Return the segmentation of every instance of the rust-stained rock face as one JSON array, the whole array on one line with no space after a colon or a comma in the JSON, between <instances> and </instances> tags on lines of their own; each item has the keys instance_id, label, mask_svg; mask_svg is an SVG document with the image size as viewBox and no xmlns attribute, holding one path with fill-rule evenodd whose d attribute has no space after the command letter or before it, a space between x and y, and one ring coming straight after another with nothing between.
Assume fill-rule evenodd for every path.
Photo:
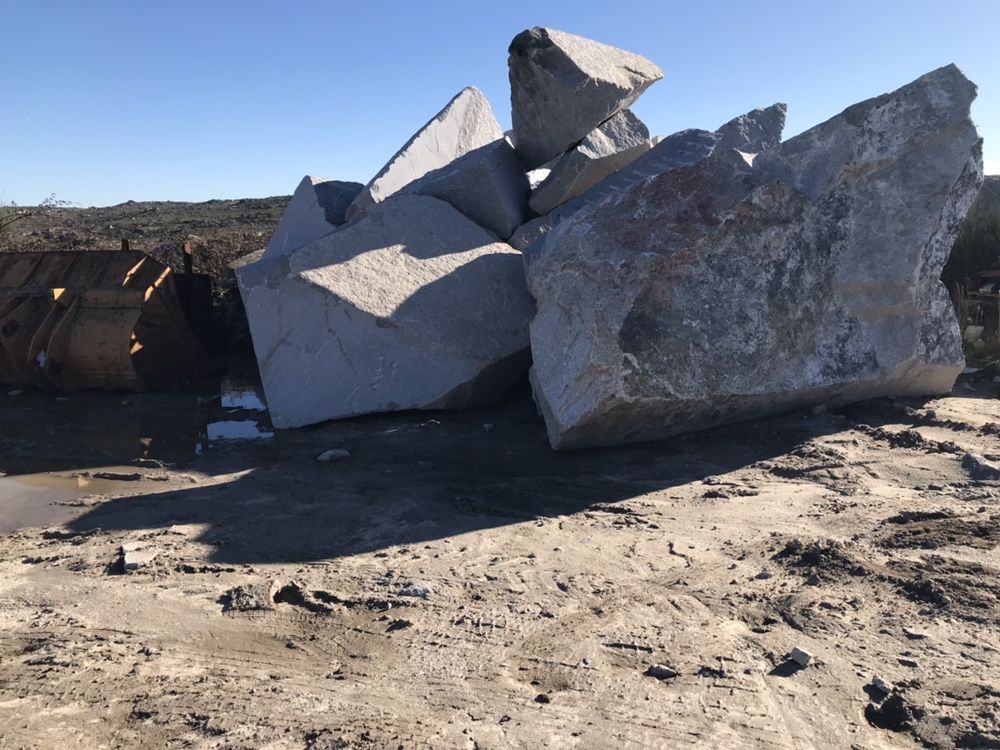
<instances>
[{"instance_id":1,"label":"rust-stained rock face","mask_svg":"<svg viewBox=\"0 0 1000 750\"><path fill-rule=\"evenodd\" d=\"M964 362L958 328L940 273L961 222L982 181L981 142L968 113L976 89L954 65L934 71L892 93L854 105L833 119L753 158L734 150L720 151L699 163L640 182L572 215L532 248L525 260L529 287L539 308L531 327L533 387L555 448L570 448L645 440L815 403L837 404L880 396L948 393Z\"/></svg>"}]
</instances>

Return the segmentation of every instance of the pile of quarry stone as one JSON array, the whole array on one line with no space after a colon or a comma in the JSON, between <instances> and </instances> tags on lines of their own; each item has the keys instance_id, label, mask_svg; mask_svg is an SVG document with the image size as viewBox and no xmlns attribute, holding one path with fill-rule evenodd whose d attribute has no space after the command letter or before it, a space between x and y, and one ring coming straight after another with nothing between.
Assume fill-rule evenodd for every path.
<instances>
[{"instance_id":1,"label":"pile of quarry stone","mask_svg":"<svg viewBox=\"0 0 1000 750\"><path fill-rule=\"evenodd\" d=\"M527 372L554 449L634 442L806 406L834 406L874 396L946 394L964 365L961 338L940 274L962 220L982 182L981 142L968 114L976 89L954 65L938 69L893 92L854 105L830 120L782 143L785 104L753 110L710 131L693 129L654 138L630 107L663 73L642 56L556 30L535 27L516 36L508 49L513 129L505 134L481 91L466 87L412 137L366 185L304 177L267 248L238 262L236 269L273 424L280 429L380 411L470 408L499 400Z\"/></svg>"}]
</instances>

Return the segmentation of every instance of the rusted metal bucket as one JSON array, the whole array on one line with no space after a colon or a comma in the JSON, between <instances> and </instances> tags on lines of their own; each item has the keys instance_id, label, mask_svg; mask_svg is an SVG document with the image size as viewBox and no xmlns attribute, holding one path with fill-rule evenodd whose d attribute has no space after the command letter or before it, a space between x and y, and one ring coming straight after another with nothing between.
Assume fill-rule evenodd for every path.
<instances>
[{"instance_id":1,"label":"rusted metal bucket","mask_svg":"<svg viewBox=\"0 0 1000 750\"><path fill-rule=\"evenodd\" d=\"M83 388L141 390L162 387L204 371L207 357L191 330L178 299L171 269L139 251L42 252L0 254L0 383L28 384L68 391Z\"/></svg>"}]
</instances>

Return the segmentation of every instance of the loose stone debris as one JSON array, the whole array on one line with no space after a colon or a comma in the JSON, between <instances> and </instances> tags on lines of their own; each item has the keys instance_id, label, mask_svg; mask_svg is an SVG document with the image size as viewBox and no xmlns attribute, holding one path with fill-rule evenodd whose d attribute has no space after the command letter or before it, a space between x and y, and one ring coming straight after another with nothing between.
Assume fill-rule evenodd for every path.
<instances>
[{"instance_id":1,"label":"loose stone debris","mask_svg":"<svg viewBox=\"0 0 1000 750\"><path fill-rule=\"evenodd\" d=\"M339 448L335 448L323 452L317 457L317 461L324 463L333 462L341 460L350 457L350 453L347 449Z\"/></svg>"},{"instance_id":2,"label":"loose stone debris","mask_svg":"<svg viewBox=\"0 0 1000 750\"><path fill-rule=\"evenodd\" d=\"M810 652L795 646L789 654L789 659L804 668L812 661L813 656Z\"/></svg>"},{"instance_id":3,"label":"loose stone debris","mask_svg":"<svg viewBox=\"0 0 1000 750\"><path fill-rule=\"evenodd\" d=\"M968 113L977 89L954 65L934 71L895 91L866 101L784 143L785 103L741 114L713 131L691 129L655 139L629 108L664 73L645 57L557 30L533 27L516 36L508 49L513 130L505 135L481 91L467 87L411 138L365 186L304 178L268 248L234 264L273 423L278 429L384 411L465 408L499 401L531 365L530 382L553 449L571 449L648 440L787 410L834 407L878 396L934 395L949 392L964 363L955 315L939 276L959 226L982 181L981 142ZM992 477L989 460L976 458L969 473Z\"/></svg>"}]
</instances>

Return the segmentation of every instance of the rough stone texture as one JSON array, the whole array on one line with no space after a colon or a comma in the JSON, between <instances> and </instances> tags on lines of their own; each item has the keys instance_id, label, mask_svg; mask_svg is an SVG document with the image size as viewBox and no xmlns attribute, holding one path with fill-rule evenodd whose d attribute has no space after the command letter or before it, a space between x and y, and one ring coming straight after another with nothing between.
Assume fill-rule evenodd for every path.
<instances>
[{"instance_id":1,"label":"rough stone texture","mask_svg":"<svg viewBox=\"0 0 1000 750\"><path fill-rule=\"evenodd\" d=\"M959 332L940 274L960 224L982 181L981 142L968 115L976 88L952 65L933 72L890 94L871 99L751 160L736 150L721 151L695 164L634 185L567 219L526 253L527 279L539 309L531 327L533 388L554 448L570 448L645 440L818 403L833 405L880 396L948 393L964 363Z\"/></svg>"},{"instance_id":2,"label":"rough stone texture","mask_svg":"<svg viewBox=\"0 0 1000 750\"><path fill-rule=\"evenodd\" d=\"M493 232L502 239L507 239L527 217L529 184L514 150L505 137L460 157L446 166L434 171L405 187L401 192L436 197L446 201L477 223Z\"/></svg>"},{"instance_id":3,"label":"rough stone texture","mask_svg":"<svg viewBox=\"0 0 1000 750\"><path fill-rule=\"evenodd\" d=\"M533 191L529 203L532 209L539 214L546 214L565 202L582 194L608 176L626 166L651 148L648 129L631 111L626 109L618 113L592 131L575 147L560 158L544 181Z\"/></svg>"},{"instance_id":4,"label":"rough stone texture","mask_svg":"<svg viewBox=\"0 0 1000 750\"><path fill-rule=\"evenodd\" d=\"M725 141L727 147L752 152L760 151L772 143L780 143L787 105L779 103L766 108L757 109L733 119L714 132L696 129L685 130L666 137L659 137L652 149L641 155L625 167L611 174L580 196L567 202L545 215L530 221L518 228L510 238L510 244L519 250L525 250L563 221L584 207L595 203L638 182L694 163L708 157ZM740 134L753 138L752 142L739 140Z\"/></svg>"},{"instance_id":5,"label":"rough stone texture","mask_svg":"<svg viewBox=\"0 0 1000 750\"><path fill-rule=\"evenodd\" d=\"M748 153L757 153L777 147L780 143L787 113L787 104L778 103L766 108L759 108L733 119L722 126L716 131L720 138L716 150L735 148Z\"/></svg>"},{"instance_id":6,"label":"rough stone texture","mask_svg":"<svg viewBox=\"0 0 1000 750\"><path fill-rule=\"evenodd\" d=\"M368 207L384 200L410 183L431 171L445 166L460 156L505 137L485 96L475 87L467 87L457 95L433 118L412 136L406 143L375 176L361 192L348 209L347 220L353 221L359 218Z\"/></svg>"},{"instance_id":7,"label":"rough stone texture","mask_svg":"<svg viewBox=\"0 0 1000 750\"><path fill-rule=\"evenodd\" d=\"M663 77L662 71L646 58L578 36L551 29L536 27L516 35L509 48L509 75L511 87L512 117L516 148L526 168L532 169L567 151L603 122L630 105L652 84Z\"/></svg>"},{"instance_id":8,"label":"rough stone texture","mask_svg":"<svg viewBox=\"0 0 1000 750\"><path fill-rule=\"evenodd\" d=\"M365 217L283 258L245 266L236 270L273 425L284 428L366 413L411 409L462 408L498 399L527 367L527 327L533 305L525 289L521 255L443 201L427 196L401 195L370 209Z\"/></svg>"},{"instance_id":9,"label":"rough stone texture","mask_svg":"<svg viewBox=\"0 0 1000 750\"><path fill-rule=\"evenodd\" d=\"M329 233L345 222L345 213L348 207L364 187L361 183L339 181L309 176L305 176L299 184L262 256L266 258L273 258L285 255Z\"/></svg>"}]
</instances>

